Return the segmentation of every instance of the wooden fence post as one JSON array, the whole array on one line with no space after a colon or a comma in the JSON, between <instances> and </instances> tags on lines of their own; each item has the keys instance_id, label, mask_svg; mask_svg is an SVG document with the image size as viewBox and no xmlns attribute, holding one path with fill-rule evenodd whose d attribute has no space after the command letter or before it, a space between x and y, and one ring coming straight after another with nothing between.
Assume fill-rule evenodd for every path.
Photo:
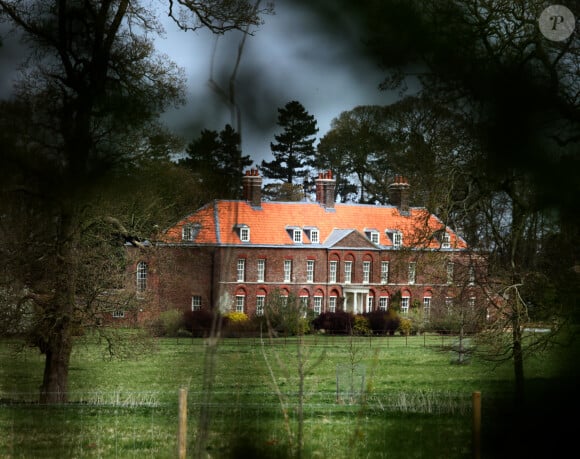
<instances>
[{"instance_id":1,"label":"wooden fence post","mask_svg":"<svg viewBox=\"0 0 580 459\"><path fill-rule=\"evenodd\" d=\"M481 392L476 391L472 393L472 409L473 413L472 424L472 445L473 459L480 459L481 455Z\"/></svg>"},{"instance_id":2,"label":"wooden fence post","mask_svg":"<svg viewBox=\"0 0 580 459\"><path fill-rule=\"evenodd\" d=\"M185 459L187 452L187 388L181 388L179 391L179 415L178 438L178 455L179 459Z\"/></svg>"}]
</instances>

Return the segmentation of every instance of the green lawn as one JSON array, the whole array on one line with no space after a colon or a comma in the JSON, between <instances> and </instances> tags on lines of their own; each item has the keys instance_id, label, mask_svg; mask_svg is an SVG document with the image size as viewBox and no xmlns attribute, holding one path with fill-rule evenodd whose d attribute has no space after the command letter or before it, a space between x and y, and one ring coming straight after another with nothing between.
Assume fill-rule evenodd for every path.
<instances>
[{"instance_id":1,"label":"green lawn","mask_svg":"<svg viewBox=\"0 0 580 459\"><path fill-rule=\"evenodd\" d=\"M208 414L207 450L212 457L290 457L297 446L299 407L298 346L296 338L278 338L273 343L252 339L225 339L217 348L211 391L203 390L207 347L202 339L159 339L149 345L148 351L137 358L122 360L105 360L102 347L88 337L79 338L70 365L70 403L64 407L40 406L34 403L42 377L43 358L31 349L16 353L10 341L0 343L0 448L0 457L176 457L177 401L179 388L188 388L188 451L193 451L201 414ZM508 399L512 388L512 369L510 365L495 367L474 358L469 365L451 365L452 355L441 347L451 343L454 338L435 336L356 337L306 336L302 350L305 366L303 409L304 457L367 458L429 457L454 458L471 457L471 395L474 390L482 393L484 431L486 427L486 413L493 412L493 403ZM553 377L557 367L553 359L539 355L527 363L526 376L534 382Z\"/></svg>"}]
</instances>

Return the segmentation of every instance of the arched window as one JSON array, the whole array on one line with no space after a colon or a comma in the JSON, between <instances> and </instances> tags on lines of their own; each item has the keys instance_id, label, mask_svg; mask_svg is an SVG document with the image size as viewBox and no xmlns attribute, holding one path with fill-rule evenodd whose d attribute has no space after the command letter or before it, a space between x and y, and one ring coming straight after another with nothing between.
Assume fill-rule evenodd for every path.
<instances>
[{"instance_id":1,"label":"arched window","mask_svg":"<svg viewBox=\"0 0 580 459\"><path fill-rule=\"evenodd\" d=\"M142 261L137 264L136 280L136 284L137 292L141 293L145 291L147 287L147 281L148 267L147 263Z\"/></svg>"}]
</instances>

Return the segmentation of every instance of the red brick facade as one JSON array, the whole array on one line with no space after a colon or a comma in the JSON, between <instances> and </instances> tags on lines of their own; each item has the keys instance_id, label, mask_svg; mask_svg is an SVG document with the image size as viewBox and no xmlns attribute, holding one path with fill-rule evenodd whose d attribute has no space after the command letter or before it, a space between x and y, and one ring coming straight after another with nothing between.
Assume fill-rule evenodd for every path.
<instances>
[{"instance_id":1,"label":"red brick facade","mask_svg":"<svg viewBox=\"0 0 580 459\"><path fill-rule=\"evenodd\" d=\"M476 279L484 268L481 258L474 257L463 240L424 209L409 207L407 197L409 184L399 176L392 187L391 206L336 204L329 197L330 192L334 196L334 181L329 173L321 174L317 183L317 202L260 202L261 177L251 170L244 179L244 201L216 201L191 214L164 232L153 248L133 254L136 261L147 262L147 282L143 313L173 309L186 310L218 307L222 310L242 310L250 316L260 312L260 307L271 292L278 289L299 296L318 312L343 309L355 313L387 308L393 296L402 297L402 310L411 305L440 309L449 299L473 301L480 296L475 289Z\"/></svg>"}]
</instances>

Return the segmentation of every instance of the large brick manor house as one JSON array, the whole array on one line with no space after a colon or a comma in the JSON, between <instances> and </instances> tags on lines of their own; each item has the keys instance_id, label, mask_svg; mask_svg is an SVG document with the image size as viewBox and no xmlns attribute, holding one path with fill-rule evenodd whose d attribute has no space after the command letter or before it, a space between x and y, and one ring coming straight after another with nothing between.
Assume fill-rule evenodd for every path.
<instances>
[{"instance_id":1,"label":"large brick manor house","mask_svg":"<svg viewBox=\"0 0 580 459\"><path fill-rule=\"evenodd\" d=\"M426 209L409 206L409 182L399 175L389 187L391 206L334 202L335 182L330 171L321 173L316 181L316 202L266 202L261 199L262 179L256 169L250 169L243 178L243 200L216 200L197 210L163 232L150 250L135 252L135 283L138 297L144 299L137 321L168 309L189 310L218 307L223 311L240 311L249 315L262 314L268 295L275 290L284 295L293 293L317 313L341 310L357 313L388 309L395 297L401 313L406 314L410 307L421 307L427 317L437 309L456 301L474 303L479 296L475 290L476 278L483 267L468 249L466 242Z\"/></svg>"}]
</instances>

